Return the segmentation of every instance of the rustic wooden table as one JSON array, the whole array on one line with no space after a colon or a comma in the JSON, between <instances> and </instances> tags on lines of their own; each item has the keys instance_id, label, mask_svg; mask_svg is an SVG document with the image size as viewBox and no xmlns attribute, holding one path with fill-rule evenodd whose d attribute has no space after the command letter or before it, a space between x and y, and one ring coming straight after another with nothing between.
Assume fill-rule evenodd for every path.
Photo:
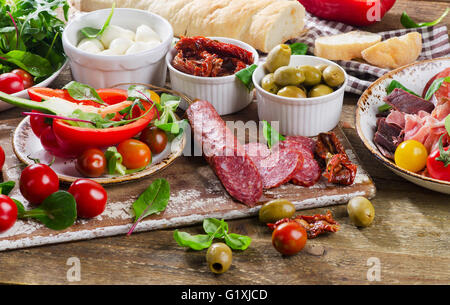
<instances>
[{"instance_id":1,"label":"rustic wooden table","mask_svg":"<svg viewBox=\"0 0 450 305\"><path fill-rule=\"evenodd\" d=\"M341 120L346 134L357 153L364 167L372 177L377 187L377 196L372 201L376 211L375 221L369 228L359 229L351 224L347 216L345 205L334 206L330 208L341 226L340 232L308 241L309 245L324 247L323 255L312 255L310 251L303 251L289 258L281 257L271 245L270 231L254 218L229 221L230 231L248 235L253 239L252 245L246 251L234 254L232 268L220 277L212 274L205 265L204 251L188 251L179 247L173 240L172 229L133 234L129 237L119 236L17 250L0 252L0 283L9 284L215 284L367 284L375 283L390 284L450 284L450 230L448 224L450 220L449 196L423 189L395 175L372 157L357 136L354 126L355 105L359 96L347 94ZM449 1L411 1L399 0L381 22L368 28L369 31L382 31L400 28L400 15L405 10L415 20L434 20L449 6ZM80 259L80 281L69 282L67 276L73 258ZM11 109L0 114L0 121L20 117L20 109ZM70 71L66 70L52 86L61 87L70 77ZM201 232L201 226L193 226L182 229L196 234ZM325 212L326 208L302 211L308 214ZM378 278L370 277L378 273L373 272L378 265L380 270ZM442 23L450 24L450 14Z\"/></svg>"}]
</instances>

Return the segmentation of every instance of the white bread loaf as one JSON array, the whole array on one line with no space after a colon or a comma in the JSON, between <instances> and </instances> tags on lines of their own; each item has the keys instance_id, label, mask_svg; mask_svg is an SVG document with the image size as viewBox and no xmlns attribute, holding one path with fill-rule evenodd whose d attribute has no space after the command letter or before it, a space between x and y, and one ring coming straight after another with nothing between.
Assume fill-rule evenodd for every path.
<instances>
[{"instance_id":1,"label":"white bread loaf","mask_svg":"<svg viewBox=\"0 0 450 305\"><path fill-rule=\"evenodd\" d=\"M413 32L399 37L394 37L378 43L362 51L362 56L364 60L373 65L384 68L393 69L415 62L422 51L422 38L420 33L417 32Z\"/></svg>"},{"instance_id":2,"label":"white bread loaf","mask_svg":"<svg viewBox=\"0 0 450 305\"><path fill-rule=\"evenodd\" d=\"M331 60L349 60L357 58L361 58L361 52L365 49L380 42L382 38L380 35L368 32L358 31L353 31L345 33L329 36L325 36L315 39L315 46L314 55Z\"/></svg>"},{"instance_id":3,"label":"white bread loaf","mask_svg":"<svg viewBox=\"0 0 450 305\"><path fill-rule=\"evenodd\" d=\"M114 1L117 7L128 7L148 10L167 19L173 27L175 36L218 36L232 38L246 42L262 52L268 52L274 47L292 38L298 37L303 32L305 9L297 0L78 0L80 11L89 11L111 7Z\"/></svg>"}]
</instances>

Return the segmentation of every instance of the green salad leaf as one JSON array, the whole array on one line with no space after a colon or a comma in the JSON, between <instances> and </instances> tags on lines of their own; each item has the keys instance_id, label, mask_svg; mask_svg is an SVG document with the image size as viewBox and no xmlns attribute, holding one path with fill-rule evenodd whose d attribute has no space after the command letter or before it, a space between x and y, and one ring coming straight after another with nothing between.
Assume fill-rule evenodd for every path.
<instances>
[{"instance_id":1,"label":"green salad leaf","mask_svg":"<svg viewBox=\"0 0 450 305\"><path fill-rule=\"evenodd\" d=\"M122 155L118 152L116 146L112 146L107 148L105 152L105 157L107 161L107 166L108 172L111 176L112 175L117 173L121 175L125 175L127 170L125 166L122 163L123 159Z\"/></svg>"},{"instance_id":2,"label":"green salad leaf","mask_svg":"<svg viewBox=\"0 0 450 305\"><path fill-rule=\"evenodd\" d=\"M435 79L430 86L425 95L425 100L430 100L434 93L439 90L439 89L442 85L445 82L449 83L450 81L450 76L446 77L444 77Z\"/></svg>"},{"instance_id":3,"label":"green salad leaf","mask_svg":"<svg viewBox=\"0 0 450 305\"><path fill-rule=\"evenodd\" d=\"M251 65L235 73L235 76L246 86L248 90L252 90L254 86L253 84L252 77L253 74L257 67L256 63Z\"/></svg>"},{"instance_id":4,"label":"green salad leaf","mask_svg":"<svg viewBox=\"0 0 450 305\"><path fill-rule=\"evenodd\" d=\"M273 130L271 126L267 121L264 120L262 121L263 125L263 135L267 142L268 147L270 148L275 144L280 141L286 140L285 139L285 137L277 132L276 130Z\"/></svg>"},{"instance_id":5,"label":"green salad leaf","mask_svg":"<svg viewBox=\"0 0 450 305\"><path fill-rule=\"evenodd\" d=\"M7 195L10 193L15 186L15 182L13 181L8 181L0 183L0 194Z\"/></svg>"},{"instance_id":6,"label":"green salad leaf","mask_svg":"<svg viewBox=\"0 0 450 305\"><path fill-rule=\"evenodd\" d=\"M80 83L75 81L71 81L62 88L66 89L70 96L76 100L81 100L79 101L88 100L93 101L103 105L107 105L106 104L101 98L97 92L94 88L86 84Z\"/></svg>"},{"instance_id":7,"label":"green salad leaf","mask_svg":"<svg viewBox=\"0 0 450 305\"><path fill-rule=\"evenodd\" d=\"M85 27L80 30L82 34L88 38L95 38L102 35L103 33L109 25L110 22L113 15L115 6L115 2L113 2L110 14L109 15L106 20L101 29L98 29L90 27Z\"/></svg>"}]
</instances>

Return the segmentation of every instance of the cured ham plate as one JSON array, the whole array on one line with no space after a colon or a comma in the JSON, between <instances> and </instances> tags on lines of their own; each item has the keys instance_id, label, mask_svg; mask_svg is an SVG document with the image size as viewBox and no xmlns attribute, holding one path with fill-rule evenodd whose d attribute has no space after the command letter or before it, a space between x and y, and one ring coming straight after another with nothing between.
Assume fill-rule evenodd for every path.
<instances>
[{"instance_id":1,"label":"cured ham plate","mask_svg":"<svg viewBox=\"0 0 450 305\"><path fill-rule=\"evenodd\" d=\"M437 74L450 67L450 57L417 62L392 71L386 74L377 80L363 93L358 102L356 113L356 128L359 136L367 148L373 155L377 159L396 174L411 182L428 189L446 194L450 194L450 182L434 179L425 175L408 171L399 167L389 158L382 154L374 141L374 137L377 127L377 115L379 112L378 108L385 103L384 98L387 96L386 89L392 80L396 80L413 92L421 94L424 90L429 80Z\"/></svg>"}]
</instances>

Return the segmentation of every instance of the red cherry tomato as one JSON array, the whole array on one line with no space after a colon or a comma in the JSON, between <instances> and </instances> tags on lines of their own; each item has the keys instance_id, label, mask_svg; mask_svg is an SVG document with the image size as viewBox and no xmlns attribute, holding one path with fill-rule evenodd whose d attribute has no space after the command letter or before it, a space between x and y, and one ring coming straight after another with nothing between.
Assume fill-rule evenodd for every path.
<instances>
[{"instance_id":1,"label":"red cherry tomato","mask_svg":"<svg viewBox=\"0 0 450 305\"><path fill-rule=\"evenodd\" d=\"M13 73L4 73L0 75L0 91L5 92L3 93L11 94L24 90L24 86L22 78L17 75Z\"/></svg>"},{"instance_id":2,"label":"red cherry tomato","mask_svg":"<svg viewBox=\"0 0 450 305\"><path fill-rule=\"evenodd\" d=\"M31 127L34 134L35 134L39 139L41 135L43 130L49 126L51 126L52 125L48 124L46 118L41 116L35 115L30 115L29 118ZM39 111L33 110L31 111L33 112L37 112Z\"/></svg>"},{"instance_id":3,"label":"red cherry tomato","mask_svg":"<svg viewBox=\"0 0 450 305\"><path fill-rule=\"evenodd\" d=\"M34 84L33 76L29 73L22 69L15 69L10 72L13 73L17 75L22 79L24 88L26 89L33 86Z\"/></svg>"},{"instance_id":4,"label":"red cherry tomato","mask_svg":"<svg viewBox=\"0 0 450 305\"><path fill-rule=\"evenodd\" d=\"M118 152L122 155L123 161L123 165L129 169L136 169L144 167L148 165L151 161L152 156L149 147L144 143L138 140L133 139L129 139L120 143L117 147Z\"/></svg>"},{"instance_id":5,"label":"red cherry tomato","mask_svg":"<svg viewBox=\"0 0 450 305\"><path fill-rule=\"evenodd\" d=\"M0 197L0 233L3 232L7 231L9 229L13 226L17 219L18 211L17 207L13 200L9 197L5 195L1 194Z\"/></svg>"},{"instance_id":6,"label":"red cherry tomato","mask_svg":"<svg viewBox=\"0 0 450 305\"><path fill-rule=\"evenodd\" d=\"M76 169L83 175L89 177L98 177L104 174L106 170L107 165L107 161L103 152L99 149L95 148L91 148L83 152L77 159L76 165Z\"/></svg>"},{"instance_id":7,"label":"red cherry tomato","mask_svg":"<svg viewBox=\"0 0 450 305\"><path fill-rule=\"evenodd\" d=\"M95 217L101 214L105 209L107 201L107 194L104 188L98 183L92 180L88 179L78 179L71 184L68 191L74 196L77 206L77 216L84 218L90 218Z\"/></svg>"},{"instance_id":8,"label":"red cherry tomato","mask_svg":"<svg viewBox=\"0 0 450 305\"><path fill-rule=\"evenodd\" d=\"M294 221L283 223L276 227L272 234L272 243L276 250L282 254L287 255L293 255L297 253L302 250L306 243L307 239L307 233L304 227Z\"/></svg>"},{"instance_id":9,"label":"red cherry tomato","mask_svg":"<svg viewBox=\"0 0 450 305\"><path fill-rule=\"evenodd\" d=\"M140 140L148 145L152 153L155 154L161 153L165 148L167 144L168 140L166 133L162 130L156 127L157 126L151 126L153 127L148 127L143 130L140 136Z\"/></svg>"},{"instance_id":10,"label":"red cherry tomato","mask_svg":"<svg viewBox=\"0 0 450 305\"><path fill-rule=\"evenodd\" d=\"M58 177L54 171L47 165L43 164L34 164L26 167L22 172L20 177L19 184L20 190L23 196L31 203L36 205L40 204L50 195L55 192L59 190L59 181Z\"/></svg>"},{"instance_id":11,"label":"red cherry tomato","mask_svg":"<svg viewBox=\"0 0 450 305\"><path fill-rule=\"evenodd\" d=\"M427 161L427 168L428 172L432 178L446 181L450 181L450 165L449 163L446 167L444 162L442 161L436 160L436 159L441 157L441 153L439 149L436 149L428 156ZM443 151L449 151L450 147L446 147ZM446 159L449 159L448 155ZM450 160L447 160L448 163Z\"/></svg>"},{"instance_id":12,"label":"red cherry tomato","mask_svg":"<svg viewBox=\"0 0 450 305\"><path fill-rule=\"evenodd\" d=\"M5 154L3 149L0 145L0 170L2 170L5 160Z\"/></svg>"}]
</instances>

